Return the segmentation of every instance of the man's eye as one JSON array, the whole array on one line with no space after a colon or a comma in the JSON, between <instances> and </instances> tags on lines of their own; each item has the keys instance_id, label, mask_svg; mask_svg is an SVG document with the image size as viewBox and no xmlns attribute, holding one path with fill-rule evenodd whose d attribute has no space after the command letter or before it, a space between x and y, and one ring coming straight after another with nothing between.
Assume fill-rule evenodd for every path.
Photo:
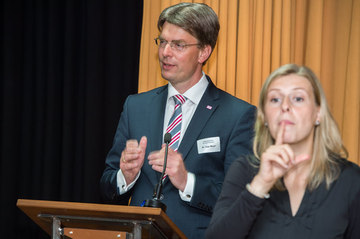
<instances>
[{"instance_id":1,"label":"man's eye","mask_svg":"<svg viewBox=\"0 0 360 239\"><path fill-rule=\"evenodd\" d=\"M163 45L167 43L167 41L162 39L159 40L159 41L161 45Z\"/></svg>"},{"instance_id":2,"label":"man's eye","mask_svg":"<svg viewBox=\"0 0 360 239\"><path fill-rule=\"evenodd\" d=\"M182 50L184 48L185 44L184 43L174 42L173 45L177 50Z\"/></svg>"}]
</instances>

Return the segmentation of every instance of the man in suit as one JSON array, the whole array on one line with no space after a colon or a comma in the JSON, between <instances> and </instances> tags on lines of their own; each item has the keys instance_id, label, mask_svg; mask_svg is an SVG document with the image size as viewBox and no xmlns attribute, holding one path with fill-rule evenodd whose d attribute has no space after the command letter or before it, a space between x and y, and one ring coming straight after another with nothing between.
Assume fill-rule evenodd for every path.
<instances>
[{"instance_id":1,"label":"man in suit","mask_svg":"<svg viewBox=\"0 0 360 239\"><path fill-rule=\"evenodd\" d=\"M210 56L215 46L220 26L215 12L205 4L191 3L181 3L163 10L158 21L159 36L156 40L162 77L168 81L168 85L143 93L129 96L124 105L112 147L106 159L106 167L100 182L102 194L107 202L123 204L128 204L130 198L130 205L141 206L146 199L151 199L163 169L165 150L163 142L164 134L169 131L172 135L169 150L162 192L160 199L167 206L166 213L188 238L202 238L210 220L213 208L220 193L225 174L231 164L237 157L251 152L255 107L217 88L203 72L202 67ZM177 127L171 128L168 123L173 121L172 115L177 115L180 108Z\"/></svg>"}]
</instances>

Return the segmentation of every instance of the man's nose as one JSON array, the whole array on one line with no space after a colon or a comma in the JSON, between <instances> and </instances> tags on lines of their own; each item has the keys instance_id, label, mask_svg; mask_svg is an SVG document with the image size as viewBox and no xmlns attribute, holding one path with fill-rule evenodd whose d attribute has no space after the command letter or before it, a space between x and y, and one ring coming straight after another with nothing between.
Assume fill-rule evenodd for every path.
<instances>
[{"instance_id":1,"label":"man's nose","mask_svg":"<svg viewBox=\"0 0 360 239\"><path fill-rule=\"evenodd\" d=\"M170 43L168 43L164 46L162 54L165 56L168 56L172 54L172 49Z\"/></svg>"}]
</instances>

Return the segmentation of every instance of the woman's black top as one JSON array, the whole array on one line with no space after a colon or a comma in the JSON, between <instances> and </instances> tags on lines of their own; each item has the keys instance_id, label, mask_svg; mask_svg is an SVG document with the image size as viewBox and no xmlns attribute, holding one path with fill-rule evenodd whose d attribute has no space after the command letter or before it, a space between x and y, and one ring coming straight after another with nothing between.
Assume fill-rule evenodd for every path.
<instances>
[{"instance_id":1,"label":"woman's black top","mask_svg":"<svg viewBox=\"0 0 360 239\"><path fill-rule=\"evenodd\" d=\"M318 188L312 191L306 191L296 215L292 216L288 191L283 191L271 190L269 199L262 199L253 195L246 190L246 184L251 182L252 178L256 175L258 169L249 163L249 160L243 157L236 160L230 168L224 181L221 194L214 209L213 215L208 229L206 233L206 238L246 238L267 239L271 238L278 239L322 239L343 238L360 239L360 168L355 164L340 158L341 172L337 180L332 183L327 190L325 183L321 184Z\"/></svg>"}]
</instances>

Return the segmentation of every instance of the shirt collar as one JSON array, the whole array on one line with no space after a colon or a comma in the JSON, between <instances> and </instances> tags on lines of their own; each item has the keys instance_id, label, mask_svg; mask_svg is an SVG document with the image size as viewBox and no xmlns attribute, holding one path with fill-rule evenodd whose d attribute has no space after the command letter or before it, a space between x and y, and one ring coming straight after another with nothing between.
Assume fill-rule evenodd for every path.
<instances>
[{"instance_id":1,"label":"shirt collar","mask_svg":"<svg viewBox=\"0 0 360 239\"><path fill-rule=\"evenodd\" d=\"M203 74L200 80L196 84L186 91L183 95L184 96L189 100L195 104L197 105L200 101L202 97L202 96L206 89L209 83L204 72L202 72ZM168 95L167 100L168 100L173 96L179 94L180 94L171 84L170 82L168 85Z\"/></svg>"}]
</instances>

